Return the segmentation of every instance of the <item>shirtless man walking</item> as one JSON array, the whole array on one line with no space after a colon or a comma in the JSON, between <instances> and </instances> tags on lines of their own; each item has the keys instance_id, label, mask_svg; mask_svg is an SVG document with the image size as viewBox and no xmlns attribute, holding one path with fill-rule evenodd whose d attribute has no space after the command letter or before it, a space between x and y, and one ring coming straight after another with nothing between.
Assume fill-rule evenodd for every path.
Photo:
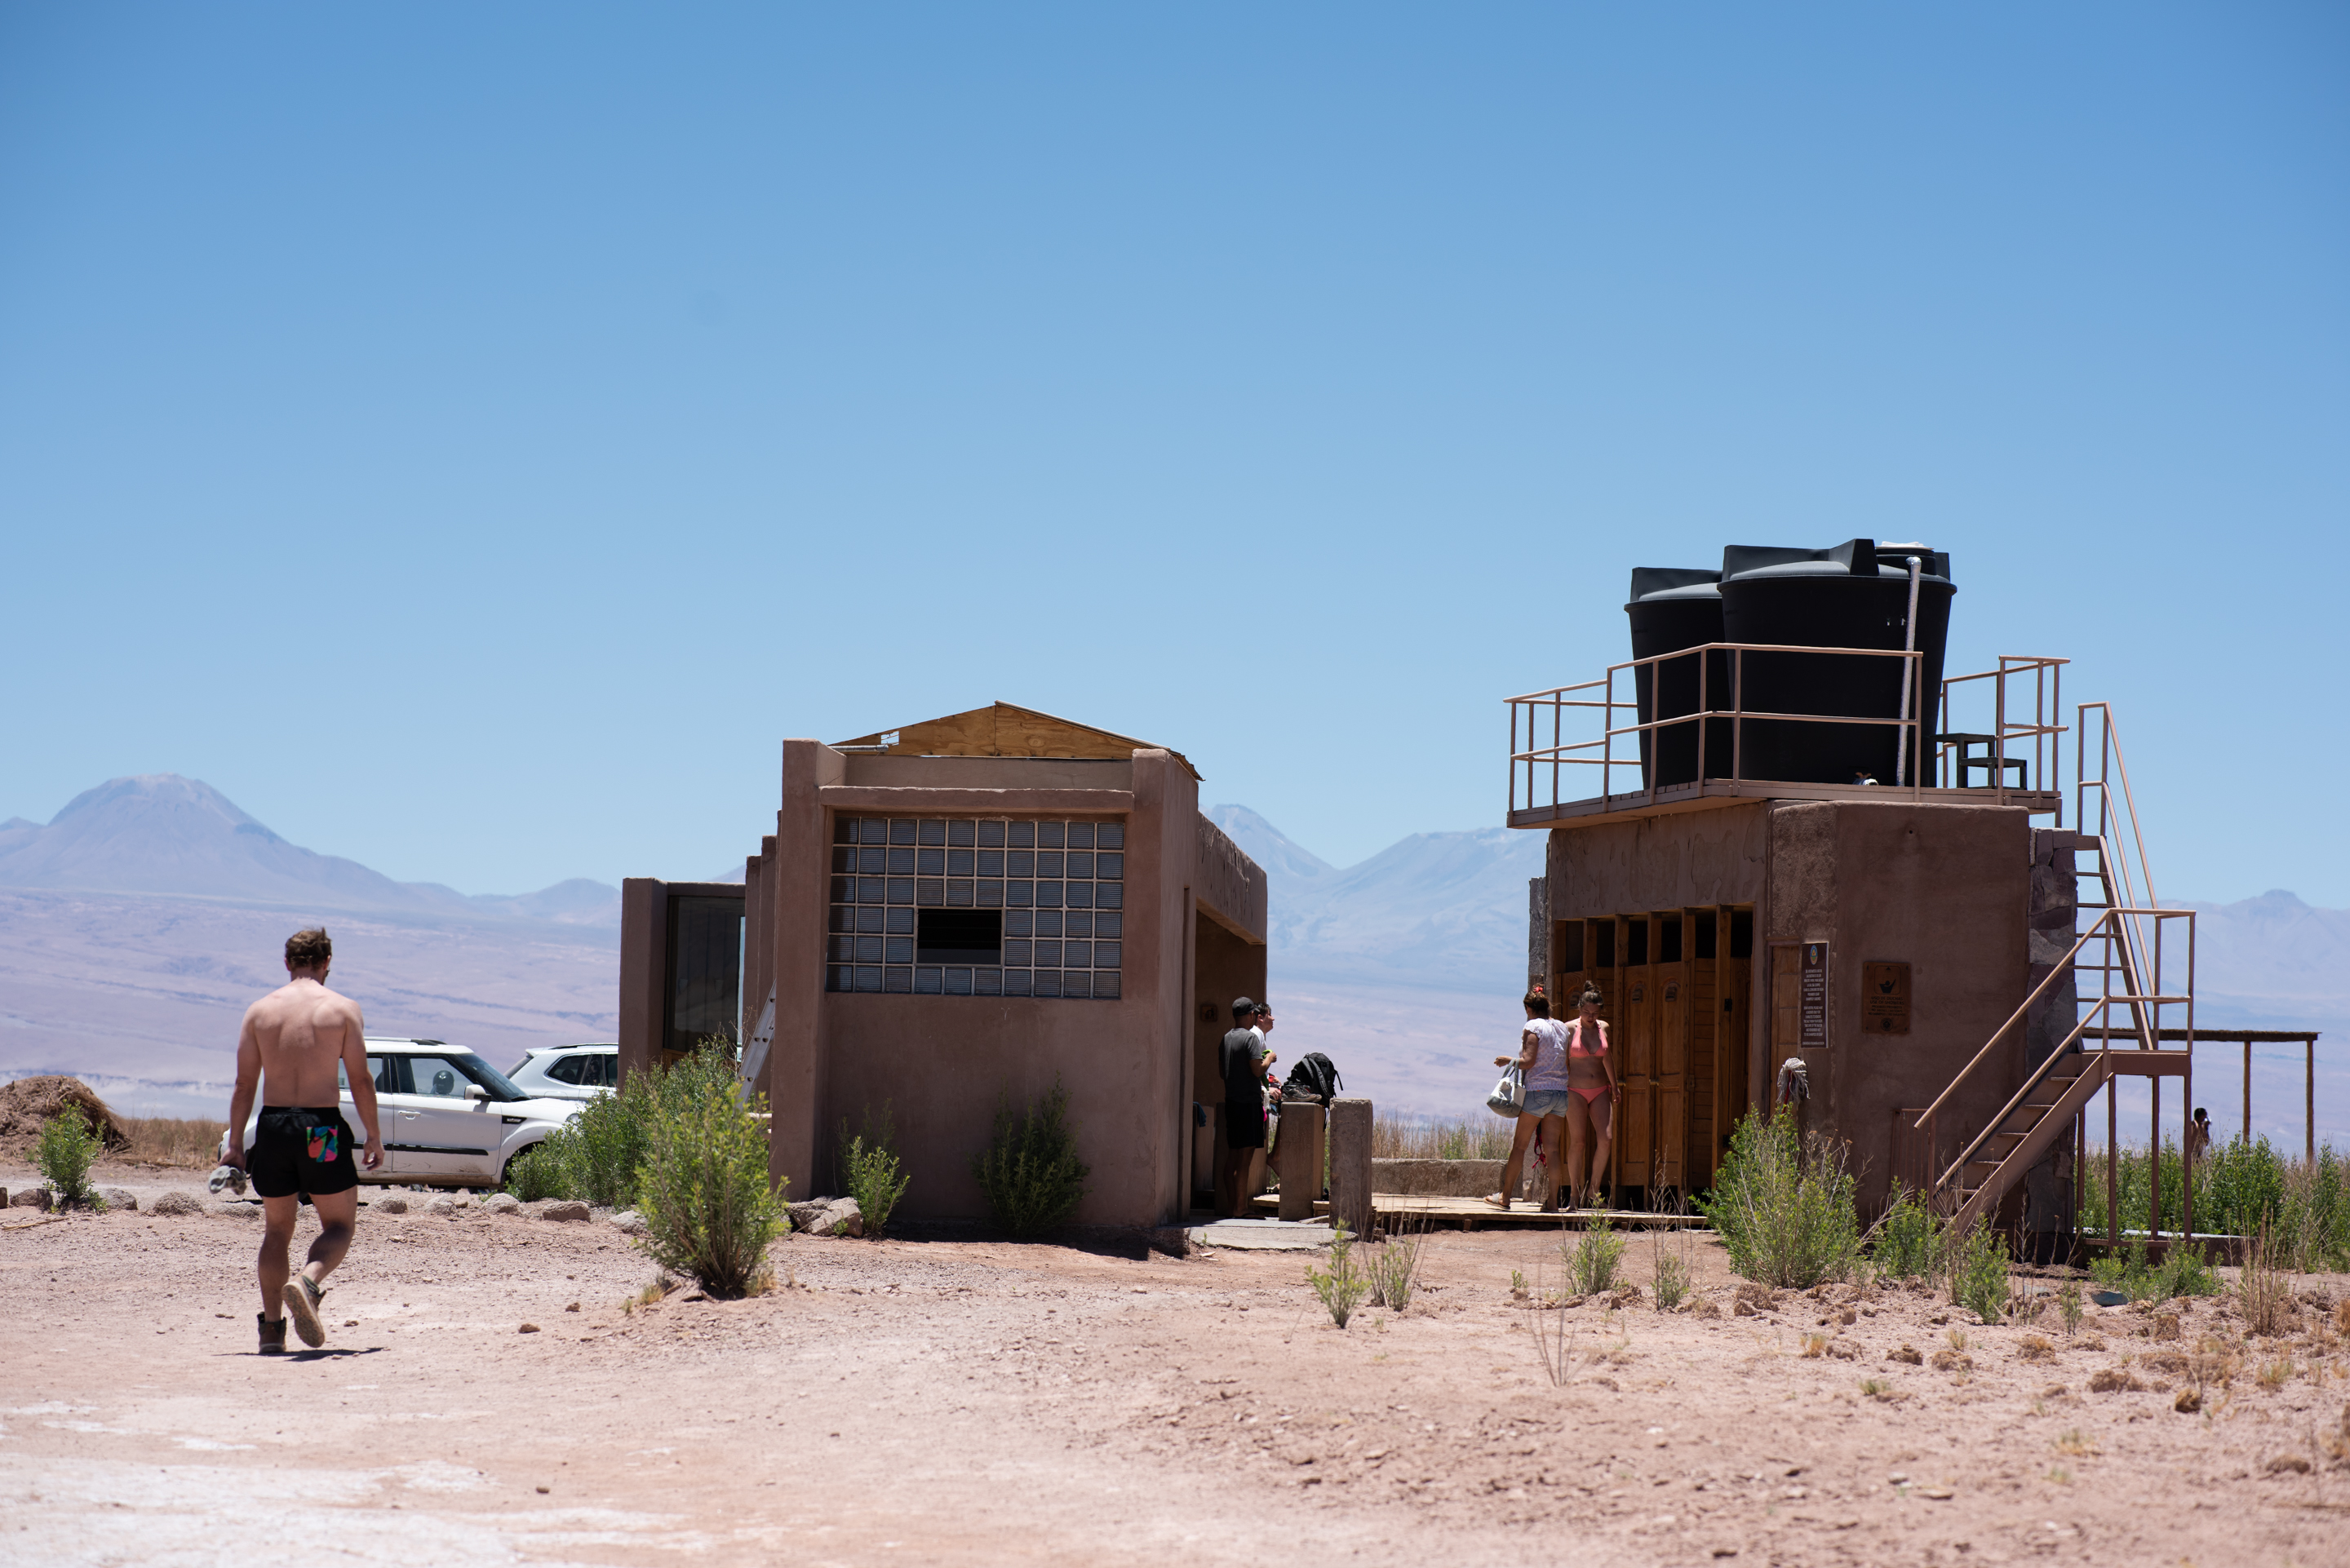
<instances>
[{"instance_id":1,"label":"shirtless man walking","mask_svg":"<svg viewBox=\"0 0 2350 1568\"><path fill-rule=\"evenodd\" d=\"M256 1271L265 1310L257 1316L261 1355L283 1354L287 1314L304 1344L322 1346L326 1334L318 1310L324 1279L341 1262L352 1238L357 1207L358 1163L373 1171L380 1164L383 1147L374 1087L367 1067L362 1017L358 1004L326 989L332 945L324 929L311 927L288 938L284 954L290 982L249 1007L241 1028L225 1163L245 1169L265 1202L265 1227ZM288 1252L301 1193L308 1194L323 1225L302 1272L289 1279ZM344 1070L367 1135L365 1155L355 1163L351 1132L339 1107L338 1063ZM245 1123L262 1082L267 1085L252 1149L244 1147Z\"/></svg>"}]
</instances>

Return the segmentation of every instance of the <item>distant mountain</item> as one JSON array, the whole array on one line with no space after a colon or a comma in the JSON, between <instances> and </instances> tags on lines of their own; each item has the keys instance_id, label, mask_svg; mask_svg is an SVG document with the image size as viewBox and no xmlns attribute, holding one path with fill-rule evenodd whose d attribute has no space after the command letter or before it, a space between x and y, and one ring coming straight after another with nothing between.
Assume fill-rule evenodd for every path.
<instances>
[{"instance_id":1,"label":"distant mountain","mask_svg":"<svg viewBox=\"0 0 2350 1568\"><path fill-rule=\"evenodd\" d=\"M2180 907L2196 909L2199 1012L2213 1004L2226 1009L2232 1023L2272 1027L2314 1026L2320 1020L2350 1020L2350 911L2313 909L2289 890L2272 890L2254 898L2223 905L2190 901Z\"/></svg>"},{"instance_id":2,"label":"distant mountain","mask_svg":"<svg viewBox=\"0 0 2350 1568\"><path fill-rule=\"evenodd\" d=\"M1270 943L1277 970L1314 977L1502 994L1513 1006L1523 987L1528 879L1542 872L1546 838L1543 833L1499 828L1410 836L1357 866L1339 870L1288 838L1264 818L1243 806L1220 805L1208 814L1269 874Z\"/></svg>"},{"instance_id":3,"label":"distant mountain","mask_svg":"<svg viewBox=\"0 0 2350 1568\"><path fill-rule=\"evenodd\" d=\"M45 826L16 817L0 826L0 888L191 896L339 910L391 910L618 926L619 889L580 878L523 896L467 896L438 884L400 884L356 862L293 846L204 783L172 774L117 778L75 797Z\"/></svg>"}]
</instances>

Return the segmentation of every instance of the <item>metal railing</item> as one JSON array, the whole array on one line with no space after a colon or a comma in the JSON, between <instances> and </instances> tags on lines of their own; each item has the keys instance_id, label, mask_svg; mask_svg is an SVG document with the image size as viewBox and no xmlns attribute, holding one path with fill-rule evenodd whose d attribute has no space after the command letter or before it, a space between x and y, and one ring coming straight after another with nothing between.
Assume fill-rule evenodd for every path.
<instances>
[{"instance_id":1,"label":"metal railing","mask_svg":"<svg viewBox=\"0 0 2350 1568\"><path fill-rule=\"evenodd\" d=\"M1978 768L1986 770L1995 804L2004 805L2011 791L2005 782L2011 768L2026 777L2026 788L2060 795L2055 826L2062 827L2061 737L2068 728L2054 721L2062 713L2061 674L2068 659L2049 657L2000 655L1995 669L1942 680L1939 732L1937 736L1937 775L1939 787L1970 788L1967 776ZM1991 727L1988 732L1960 732L1953 711L1957 700L1975 697L1974 683L1991 681ZM1988 755L1980 758L1970 755L1974 745L1985 745ZM2028 722L2017 717L2028 703L2032 716ZM2029 692L2012 690L2029 680ZM2020 754L2010 754L2011 744L2021 747Z\"/></svg>"},{"instance_id":2,"label":"metal railing","mask_svg":"<svg viewBox=\"0 0 2350 1568\"><path fill-rule=\"evenodd\" d=\"M2093 1037L2101 1054L2111 1053L2115 1038L2135 1040L2138 1051L2159 1051L2164 1006L2184 1005L2192 1034L2196 916L2192 910L2127 907L2106 909L1913 1124L1913 1129L1926 1133L1929 1151L1939 1150L1938 1118L1951 1099L2068 976L2074 981L2076 1019L2066 1034L2023 1078L2020 1085L1928 1187L1929 1196L1963 1184L1964 1171L2061 1064L2079 1067L2084 1058L2071 1054ZM2164 926L2182 920L2186 927L2185 973L2181 991L2163 991ZM2155 929L2151 968L2116 961L2117 953L2126 953L2129 929L2142 920ZM2109 1229L2117 1240L2115 1173L2108 1169ZM2100 1064L2107 1092L2109 1125L2116 1113L2111 1088L2115 1076L2109 1059ZM2078 981L2087 973L2098 976L2096 996L2083 994ZM2150 975L2157 989L2146 990L2137 982L2139 974ZM2115 1139L2108 1136L2109 1167L2117 1163ZM2127 1014L2127 1027L2116 1027L2116 1010ZM2158 1234L2159 1207L2150 1211L2150 1223ZM2094 947L2096 962L2084 961ZM2186 1218L2191 1231L2191 1197Z\"/></svg>"},{"instance_id":3,"label":"metal railing","mask_svg":"<svg viewBox=\"0 0 2350 1568\"><path fill-rule=\"evenodd\" d=\"M1924 670L1922 651L1717 642L1611 664L1602 679L1510 697L1510 814L1585 799L1654 805L1660 789L1679 789L1710 779L1763 783L1745 772L1745 723L1750 721L1872 726L1897 730L1903 754L1923 756L1930 735L1938 781L1968 772L1967 744L1928 729L1927 705L1913 699L1907 718L1753 711L1744 707L1745 656L1750 653L1901 660L1914 697ZM1998 669L1944 680L1938 710L1948 724L1955 686L1992 680L1993 730L1970 739L1990 746L1991 795L2001 805L2015 794L2049 793L2058 769L2060 738L2067 727L2051 722L2063 659L2002 655ZM1639 686L1660 692L1665 664L1697 659L1698 705L1690 712L1638 721ZM1664 732L1697 724L1695 778L1672 784L1660 784ZM1640 742L1649 750L1647 780L1636 790L1615 791L1614 769L1642 767ZM1562 789L1575 767L1599 768L1596 797ZM1730 729L1729 769L1721 772L1719 754L1709 760L1710 732L1725 722ZM1711 691L1715 660L1708 655L1728 656L1729 705L1716 706L1722 694ZM1921 775L1877 787L1918 800L1929 785ZM2024 703L2011 698L2010 684L2031 680L2031 722L2017 717ZM2029 769L2027 786L2012 789L2005 784L2007 770L2020 762ZM1614 681L1625 671L1633 671L1633 694L1616 699ZM1569 741L1570 730L1587 734L1589 713L1599 717L1596 737ZM1622 736L1640 737L1620 756L1614 746ZM2010 757L2011 744L2025 749L2027 755ZM1619 710L1635 720L1617 725Z\"/></svg>"}]
</instances>

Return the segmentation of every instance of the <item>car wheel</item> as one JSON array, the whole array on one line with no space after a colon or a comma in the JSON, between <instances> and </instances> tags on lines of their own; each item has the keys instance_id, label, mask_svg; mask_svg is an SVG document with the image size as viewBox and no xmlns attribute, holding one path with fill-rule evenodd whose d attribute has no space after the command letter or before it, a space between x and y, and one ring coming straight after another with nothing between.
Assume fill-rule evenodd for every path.
<instances>
[{"instance_id":1,"label":"car wheel","mask_svg":"<svg viewBox=\"0 0 2350 1568\"><path fill-rule=\"evenodd\" d=\"M497 1189L502 1190L510 1188L517 1170L528 1160L534 1158L543 1147L544 1139L526 1146L507 1158L500 1172Z\"/></svg>"}]
</instances>

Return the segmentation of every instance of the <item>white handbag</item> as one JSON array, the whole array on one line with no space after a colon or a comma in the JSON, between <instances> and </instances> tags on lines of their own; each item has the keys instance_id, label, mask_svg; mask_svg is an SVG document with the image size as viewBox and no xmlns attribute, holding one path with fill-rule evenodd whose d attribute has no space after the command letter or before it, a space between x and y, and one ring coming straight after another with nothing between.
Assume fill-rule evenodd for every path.
<instances>
[{"instance_id":1,"label":"white handbag","mask_svg":"<svg viewBox=\"0 0 2350 1568\"><path fill-rule=\"evenodd\" d=\"M1523 1069L1513 1062L1505 1071L1486 1102L1489 1108L1501 1116L1515 1117L1522 1113L1525 1094Z\"/></svg>"}]
</instances>

